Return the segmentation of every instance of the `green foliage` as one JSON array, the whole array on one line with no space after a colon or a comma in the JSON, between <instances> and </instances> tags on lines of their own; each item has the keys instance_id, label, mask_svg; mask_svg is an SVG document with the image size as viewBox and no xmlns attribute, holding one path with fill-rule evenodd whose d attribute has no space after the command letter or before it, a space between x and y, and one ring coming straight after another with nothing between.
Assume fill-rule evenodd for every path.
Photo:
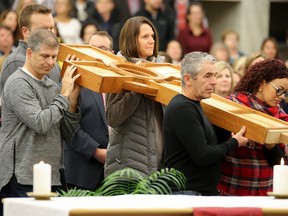
<instances>
[{"instance_id":1,"label":"green foliage","mask_svg":"<svg viewBox=\"0 0 288 216\"><path fill-rule=\"evenodd\" d=\"M127 168L120 170L113 173L103 180L102 184L96 191L82 190L74 188L66 192L61 190L60 196L64 197L73 196L73 197L80 196L109 196L129 194L172 194L171 185L177 186L178 190L184 190L186 185L186 179L183 173L172 168L171 169L165 168L155 172L148 177L144 177L140 175L138 171L130 168Z\"/></svg>"},{"instance_id":2,"label":"green foliage","mask_svg":"<svg viewBox=\"0 0 288 216\"><path fill-rule=\"evenodd\" d=\"M75 188L68 190L67 192L62 190L59 192L58 192L61 197L77 197L88 196L92 196L93 194L93 192L88 190L83 190Z\"/></svg>"}]
</instances>

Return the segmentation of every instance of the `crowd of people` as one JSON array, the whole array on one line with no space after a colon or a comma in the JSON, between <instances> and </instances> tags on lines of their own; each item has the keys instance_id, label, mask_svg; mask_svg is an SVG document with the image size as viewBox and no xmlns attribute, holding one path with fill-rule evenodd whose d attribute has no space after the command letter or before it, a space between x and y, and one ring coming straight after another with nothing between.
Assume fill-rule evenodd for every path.
<instances>
[{"instance_id":1,"label":"crowd of people","mask_svg":"<svg viewBox=\"0 0 288 216\"><path fill-rule=\"evenodd\" d=\"M216 127L210 123L201 107L201 100L211 97L213 93L267 114L284 121L288 121L286 98L288 91L288 70L286 64L278 58L277 41L271 37L264 40L259 50L247 55L238 48L240 37L237 32L231 29L223 31L221 41L213 42L203 5L199 1L183 0L135 0L131 1L113 0L18 0L0 4L0 83L1 105L0 152L1 163L0 170L0 183L1 197L25 197L33 188L32 166L42 160L52 165L52 191L74 188L93 190L97 189L105 177L116 171L127 167L135 169L143 176L147 176L164 167L174 168L184 173L188 181L185 191L172 190L176 194L199 195L211 195L264 196L272 189L273 165L279 164L281 158L288 154L287 146L281 143L269 144L259 144L245 138L245 125L235 134ZM76 66L67 66L64 77L60 78L61 66L56 62L60 42L70 44L88 44L117 55L139 66L144 62L160 63L165 62L181 66L182 91L165 106L142 94L131 91L104 94L95 92L75 84L80 75L74 75ZM72 53L67 56L67 60L80 60Z\"/></svg>"}]
</instances>

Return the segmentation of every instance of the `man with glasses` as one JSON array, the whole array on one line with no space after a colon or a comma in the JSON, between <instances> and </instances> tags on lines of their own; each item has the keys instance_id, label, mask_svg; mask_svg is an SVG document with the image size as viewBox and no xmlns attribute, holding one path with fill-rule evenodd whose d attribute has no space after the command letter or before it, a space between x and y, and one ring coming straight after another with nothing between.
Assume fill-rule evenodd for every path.
<instances>
[{"instance_id":1,"label":"man with glasses","mask_svg":"<svg viewBox=\"0 0 288 216\"><path fill-rule=\"evenodd\" d=\"M97 189L104 177L104 170L103 166L106 159L106 150L109 138L108 127L105 115L105 105L104 107L105 98L103 94L94 92L86 88L82 88L79 99L79 104L82 114L80 123L71 142L65 142L64 158L66 181L69 189L70 188L78 187L77 188L93 190ZM103 50L113 53L113 44L112 39L106 31L99 31L92 35L89 41L89 45L94 46Z\"/></svg>"},{"instance_id":2,"label":"man with glasses","mask_svg":"<svg viewBox=\"0 0 288 216\"><path fill-rule=\"evenodd\" d=\"M107 33L109 32L103 31L98 31L92 35L89 40L89 45L93 46L108 52L114 53L113 46L113 41L112 37Z\"/></svg>"}]
</instances>

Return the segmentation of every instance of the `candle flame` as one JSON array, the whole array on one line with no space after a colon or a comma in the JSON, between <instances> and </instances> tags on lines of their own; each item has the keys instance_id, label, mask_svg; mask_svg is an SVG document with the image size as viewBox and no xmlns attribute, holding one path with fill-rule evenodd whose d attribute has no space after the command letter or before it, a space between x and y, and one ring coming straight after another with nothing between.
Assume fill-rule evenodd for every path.
<instances>
[{"instance_id":1,"label":"candle flame","mask_svg":"<svg viewBox=\"0 0 288 216\"><path fill-rule=\"evenodd\" d=\"M284 160L282 156L280 164L283 165L284 165Z\"/></svg>"}]
</instances>

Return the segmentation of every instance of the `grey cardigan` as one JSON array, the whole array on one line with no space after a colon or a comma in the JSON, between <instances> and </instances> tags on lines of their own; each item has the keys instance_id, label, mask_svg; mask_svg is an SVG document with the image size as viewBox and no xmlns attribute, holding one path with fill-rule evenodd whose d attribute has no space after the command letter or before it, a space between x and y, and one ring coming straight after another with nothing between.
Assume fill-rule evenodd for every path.
<instances>
[{"instance_id":1,"label":"grey cardigan","mask_svg":"<svg viewBox=\"0 0 288 216\"><path fill-rule=\"evenodd\" d=\"M33 165L40 162L42 160L46 163L50 164L52 168L52 185L60 185L59 169L61 166L62 149L61 144L61 138L67 139L71 138L80 119L80 113L68 113L68 102L67 98L61 95L59 86L47 76L44 80L36 80L19 68L18 70L9 77L4 87L2 94L2 126L0 130L0 189L9 182L14 172L19 184L29 185L33 185Z\"/></svg>"}]
</instances>

